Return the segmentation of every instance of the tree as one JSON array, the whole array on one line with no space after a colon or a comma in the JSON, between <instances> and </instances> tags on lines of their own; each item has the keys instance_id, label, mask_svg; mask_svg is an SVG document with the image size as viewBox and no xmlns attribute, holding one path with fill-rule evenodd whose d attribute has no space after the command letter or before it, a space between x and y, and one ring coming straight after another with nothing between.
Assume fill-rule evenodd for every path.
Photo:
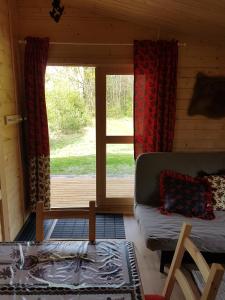
<instances>
[{"instance_id":1,"label":"tree","mask_svg":"<svg viewBox=\"0 0 225 300\"><path fill-rule=\"evenodd\" d=\"M55 132L71 133L72 132L81 132L84 127L91 123L91 116L88 112L88 108L82 95L82 92L79 88L75 89L73 85L71 80L68 80L69 73L66 68L55 67L55 68L46 73L46 99L49 125L50 131Z\"/></svg>"},{"instance_id":2,"label":"tree","mask_svg":"<svg viewBox=\"0 0 225 300\"><path fill-rule=\"evenodd\" d=\"M58 67L48 67L46 74L46 93L49 127L51 131L60 131L66 133L77 132L81 132L84 127L91 123L91 122L95 116L95 69L91 67ZM133 76L129 75L107 75L107 87L106 91L107 103L107 117L117 119L127 117L132 117L133 99Z\"/></svg>"},{"instance_id":3,"label":"tree","mask_svg":"<svg viewBox=\"0 0 225 300\"><path fill-rule=\"evenodd\" d=\"M132 117L133 99L133 76L131 75L108 75L107 78L107 117L111 118L115 118Z\"/></svg>"}]
</instances>

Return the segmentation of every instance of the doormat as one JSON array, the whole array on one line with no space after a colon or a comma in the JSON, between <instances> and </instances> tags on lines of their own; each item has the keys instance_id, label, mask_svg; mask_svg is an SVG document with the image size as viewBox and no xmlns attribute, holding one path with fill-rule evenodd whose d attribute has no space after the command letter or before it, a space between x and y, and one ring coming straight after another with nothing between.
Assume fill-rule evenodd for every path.
<instances>
[{"instance_id":1,"label":"doormat","mask_svg":"<svg viewBox=\"0 0 225 300\"><path fill-rule=\"evenodd\" d=\"M123 216L122 214L96 214L96 239L125 239L125 232ZM50 235L50 238L59 239L65 238L66 239L88 239L88 219L60 219L55 222L55 225Z\"/></svg>"},{"instance_id":2,"label":"doormat","mask_svg":"<svg viewBox=\"0 0 225 300\"><path fill-rule=\"evenodd\" d=\"M45 220L44 225L44 234L46 239L52 238L57 239L88 239L88 220L84 219L60 219L58 220ZM96 239L126 239L125 233L124 222L122 214L96 214ZM36 220L34 212L32 213L17 236L15 241L35 241L35 224Z\"/></svg>"}]
</instances>

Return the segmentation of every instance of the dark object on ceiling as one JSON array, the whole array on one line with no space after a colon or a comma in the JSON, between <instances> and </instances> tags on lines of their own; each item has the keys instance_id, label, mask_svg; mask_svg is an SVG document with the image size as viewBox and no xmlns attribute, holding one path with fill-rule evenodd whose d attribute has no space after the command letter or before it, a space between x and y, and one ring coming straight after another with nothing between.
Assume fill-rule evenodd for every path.
<instances>
[{"instance_id":1,"label":"dark object on ceiling","mask_svg":"<svg viewBox=\"0 0 225 300\"><path fill-rule=\"evenodd\" d=\"M205 116L209 118L219 119L220 118L225 117L225 76L208 76L198 72L192 98L190 104L188 111L188 115L192 116L197 115L201 115Z\"/></svg>"},{"instance_id":2,"label":"dark object on ceiling","mask_svg":"<svg viewBox=\"0 0 225 300\"><path fill-rule=\"evenodd\" d=\"M54 21L58 23L62 15L64 10L64 6L61 6L60 4L60 0L53 0L52 3L52 9L49 13L50 15L54 20Z\"/></svg>"}]
</instances>

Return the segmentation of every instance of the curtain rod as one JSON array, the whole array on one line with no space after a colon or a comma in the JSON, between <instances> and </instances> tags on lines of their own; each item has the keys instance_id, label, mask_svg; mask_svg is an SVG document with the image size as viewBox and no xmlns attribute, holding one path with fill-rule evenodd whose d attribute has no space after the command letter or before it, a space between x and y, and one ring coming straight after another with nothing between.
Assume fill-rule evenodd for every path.
<instances>
[{"instance_id":1,"label":"curtain rod","mask_svg":"<svg viewBox=\"0 0 225 300\"><path fill-rule=\"evenodd\" d=\"M86 46L133 46L133 43L101 43L83 43L67 42L49 42L49 44L56 45L69 45ZM186 43L182 43L178 42L178 46L183 47L187 46L187 44ZM19 44L26 44L26 40L18 40Z\"/></svg>"}]
</instances>

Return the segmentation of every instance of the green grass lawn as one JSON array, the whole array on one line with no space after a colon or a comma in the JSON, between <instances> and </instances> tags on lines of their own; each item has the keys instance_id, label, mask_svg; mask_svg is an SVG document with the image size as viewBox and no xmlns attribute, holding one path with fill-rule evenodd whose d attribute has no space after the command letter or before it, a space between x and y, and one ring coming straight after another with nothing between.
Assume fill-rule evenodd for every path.
<instances>
[{"instance_id":1,"label":"green grass lawn","mask_svg":"<svg viewBox=\"0 0 225 300\"><path fill-rule=\"evenodd\" d=\"M87 155L85 156L81 156L59 157L51 158L51 174L56 175L95 175L96 166L95 165L95 155ZM128 154L109 154L107 157L107 176L113 176L134 175L134 161L132 155Z\"/></svg>"},{"instance_id":2,"label":"green grass lawn","mask_svg":"<svg viewBox=\"0 0 225 300\"><path fill-rule=\"evenodd\" d=\"M79 175L96 175L95 150L95 127L93 121L93 126L85 127L82 133L73 133L69 134L52 132L50 134L51 162L51 175ZM107 146L107 176L119 176L134 175L133 146L128 144L111 144ZM131 128L129 127L132 123L132 119L127 118L115 120L111 119L110 118L108 126L111 131L111 134L115 134L120 132L123 127L123 134L131 134Z\"/></svg>"}]
</instances>

